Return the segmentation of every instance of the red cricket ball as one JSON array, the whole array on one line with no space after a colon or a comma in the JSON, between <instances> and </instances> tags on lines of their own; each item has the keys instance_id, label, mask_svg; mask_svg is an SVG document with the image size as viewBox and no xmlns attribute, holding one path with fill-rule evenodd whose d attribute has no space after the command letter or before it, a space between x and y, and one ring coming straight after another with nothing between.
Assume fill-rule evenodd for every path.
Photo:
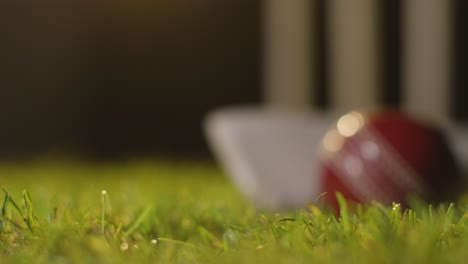
<instances>
[{"instance_id":1,"label":"red cricket ball","mask_svg":"<svg viewBox=\"0 0 468 264\"><path fill-rule=\"evenodd\" d=\"M453 156L441 131L396 110L384 110L371 113L355 112L348 113L341 117L333 127L328 131L323 139L320 159L323 181L323 192L326 192L325 199L332 208L338 209L335 193L340 192L346 199L361 203L374 200L386 204L393 202L405 204L410 196L417 196L429 201L444 199L454 190L460 178Z\"/></svg>"}]
</instances>

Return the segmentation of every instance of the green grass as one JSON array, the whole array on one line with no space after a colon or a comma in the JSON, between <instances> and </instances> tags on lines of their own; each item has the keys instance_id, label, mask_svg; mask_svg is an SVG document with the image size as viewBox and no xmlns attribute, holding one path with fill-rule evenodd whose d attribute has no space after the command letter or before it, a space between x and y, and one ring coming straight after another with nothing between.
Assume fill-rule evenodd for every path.
<instances>
[{"instance_id":1,"label":"green grass","mask_svg":"<svg viewBox=\"0 0 468 264\"><path fill-rule=\"evenodd\" d=\"M341 216L336 216L313 204L307 205L292 212L258 212L243 198L218 169L208 164L156 162L145 161L114 164L93 164L66 162L48 162L17 164L0 164L0 185L4 188L0 226L0 262L37 263L295 263L464 263L468 256L468 196L462 197L453 203L432 206L415 201L412 210L406 210L397 204L385 206L376 203L351 209L341 200Z\"/></svg>"}]
</instances>

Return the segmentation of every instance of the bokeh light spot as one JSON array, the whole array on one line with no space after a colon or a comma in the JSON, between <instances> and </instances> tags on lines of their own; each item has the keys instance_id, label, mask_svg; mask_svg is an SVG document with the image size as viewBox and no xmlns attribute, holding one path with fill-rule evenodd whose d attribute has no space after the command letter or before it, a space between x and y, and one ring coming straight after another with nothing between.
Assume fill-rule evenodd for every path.
<instances>
[{"instance_id":1,"label":"bokeh light spot","mask_svg":"<svg viewBox=\"0 0 468 264\"><path fill-rule=\"evenodd\" d=\"M329 131L328 131L325 136L323 140L323 145L326 150L330 152L336 152L340 150L344 144L344 138L337 130L333 129Z\"/></svg>"},{"instance_id":2,"label":"bokeh light spot","mask_svg":"<svg viewBox=\"0 0 468 264\"><path fill-rule=\"evenodd\" d=\"M343 136L346 137L350 137L354 135L363 127L364 123L364 119L362 115L360 113L356 112L351 112L339 118L337 125L338 132Z\"/></svg>"}]
</instances>

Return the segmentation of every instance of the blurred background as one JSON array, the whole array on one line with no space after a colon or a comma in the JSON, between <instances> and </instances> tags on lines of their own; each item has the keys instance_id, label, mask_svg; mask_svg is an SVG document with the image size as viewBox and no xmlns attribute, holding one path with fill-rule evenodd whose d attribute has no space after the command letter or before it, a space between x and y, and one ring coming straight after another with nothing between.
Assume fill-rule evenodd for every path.
<instances>
[{"instance_id":1,"label":"blurred background","mask_svg":"<svg viewBox=\"0 0 468 264\"><path fill-rule=\"evenodd\" d=\"M51 153L63 153L88 158L108 159L162 155L174 157L209 157L209 152L202 133L202 120L207 113L224 105L272 103L292 107L296 105L318 109L345 108L374 104L428 108L455 122L468 120L467 62L467 0L406 1L402 0L310 0L285 1L275 0L139 0L47 1L1 1L0 6L0 159L28 159ZM426 103L418 102L421 94L432 94L443 102L434 106L430 97ZM349 93L371 99L353 103Z\"/></svg>"}]
</instances>

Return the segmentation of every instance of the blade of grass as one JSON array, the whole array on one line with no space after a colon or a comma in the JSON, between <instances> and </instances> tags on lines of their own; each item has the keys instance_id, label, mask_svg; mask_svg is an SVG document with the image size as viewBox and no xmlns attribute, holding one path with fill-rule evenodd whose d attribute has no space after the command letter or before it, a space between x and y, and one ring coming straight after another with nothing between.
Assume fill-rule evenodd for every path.
<instances>
[{"instance_id":1,"label":"blade of grass","mask_svg":"<svg viewBox=\"0 0 468 264\"><path fill-rule=\"evenodd\" d=\"M25 220L29 229L33 230L35 226L35 219L33 211L33 205L32 200L27 190L24 190L23 193L23 197L26 210L26 216Z\"/></svg>"},{"instance_id":2,"label":"blade of grass","mask_svg":"<svg viewBox=\"0 0 468 264\"><path fill-rule=\"evenodd\" d=\"M337 192L336 195L337 200L339 205L340 211L340 222L342 223L343 229L346 233L349 233L351 231L351 227L350 223L349 218L347 203L344 197L341 193Z\"/></svg>"},{"instance_id":3,"label":"blade of grass","mask_svg":"<svg viewBox=\"0 0 468 264\"><path fill-rule=\"evenodd\" d=\"M8 192L7 193L6 191L5 196L2 208L2 216L5 217L6 217L6 213L8 205L10 198L10 196Z\"/></svg>"},{"instance_id":4,"label":"blade of grass","mask_svg":"<svg viewBox=\"0 0 468 264\"><path fill-rule=\"evenodd\" d=\"M107 192L104 190L102 190L101 193L101 227L101 231L103 235L105 232L105 222L106 204L106 198Z\"/></svg>"},{"instance_id":5,"label":"blade of grass","mask_svg":"<svg viewBox=\"0 0 468 264\"><path fill-rule=\"evenodd\" d=\"M2 208L2 217L9 223L20 229L24 229L24 227L23 227L17 223L7 217L7 210L8 204L12 204L23 220L26 224L27 226L28 224L28 223L25 216L24 216L22 211L18 204L17 204L9 193L9 192L4 189L3 189L5 196L4 204Z\"/></svg>"},{"instance_id":6,"label":"blade of grass","mask_svg":"<svg viewBox=\"0 0 468 264\"><path fill-rule=\"evenodd\" d=\"M208 240L212 242L214 246L218 246L223 244L222 243L213 233L209 231L205 228L203 226L199 226L199 232L201 236L207 240Z\"/></svg>"},{"instance_id":7,"label":"blade of grass","mask_svg":"<svg viewBox=\"0 0 468 264\"><path fill-rule=\"evenodd\" d=\"M19 206L18 205L5 189L2 190L7 194L8 194L9 198L9 200L8 200L14 207L18 212L23 219L24 219L23 213Z\"/></svg>"},{"instance_id":8,"label":"blade of grass","mask_svg":"<svg viewBox=\"0 0 468 264\"><path fill-rule=\"evenodd\" d=\"M124 232L124 236L127 236L133 233L139 226L147 216L153 207L149 206L142 211L136 219L127 230L127 231Z\"/></svg>"},{"instance_id":9,"label":"blade of grass","mask_svg":"<svg viewBox=\"0 0 468 264\"><path fill-rule=\"evenodd\" d=\"M116 230L113 236L114 241L115 241L121 232L123 226L122 223L118 223L120 224L118 225Z\"/></svg>"}]
</instances>

